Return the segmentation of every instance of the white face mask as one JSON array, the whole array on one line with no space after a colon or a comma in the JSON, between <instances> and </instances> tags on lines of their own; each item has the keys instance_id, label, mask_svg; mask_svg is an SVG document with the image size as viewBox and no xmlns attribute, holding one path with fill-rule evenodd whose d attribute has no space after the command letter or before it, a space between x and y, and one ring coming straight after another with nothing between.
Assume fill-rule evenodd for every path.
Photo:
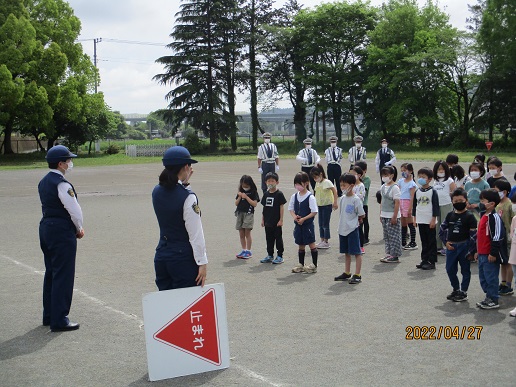
<instances>
[{"instance_id":1,"label":"white face mask","mask_svg":"<svg viewBox=\"0 0 516 387\"><path fill-rule=\"evenodd\" d=\"M382 178L382 182L387 184L391 182L391 178L388 176L383 176Z\"/></svg>"},{"instance_id":2,"label":"white face mask","mask_svg":"<svg viewBox=\"0 0 516 387\"><path fill-rule=\"evenodd\" d=\"M335 143L330 143L330 146L333 148L335 148L337 144Z\"/></svg>"},{"instance_id":3,"label":"white face mask","mask_svg":"<svg viewBox=\"0 0 516 387\"><path fill-rule=\"evenodd\" d=\"M385 143L383 143L381 144L382 148L387 148L387 144Z\"/></svg>"},{"instance_id":4,"label":"white face mask","mask_svg":"<svg viewBox=\"0 0 516 387\"><path fill-rule=\"evenodd\" d=\"M269 142L270 144L270 139L264 139L264 143L268 144Z\"/></svg>"},{"instance_id":5,"label":"white face mask","mask_svg":"<svg viewBox=\"0 0 516 387\"><path fill-rule=\"evenodd\" d=\"M498 170L496 169L490 169L489 172L491 175L492 176L496 175L498 172Z\"/></svg>"},{"instance_id":6,"label":"white face mask","mask_svg":"<svg viewBox=\"0 0 516 387\"><path fill-rule=\"evenodd\" d=\"M307 144L306 147L306 149L311 149L311 145Z\"/></svg>"},{"instance_id":7,"label":"white face mask","mask_svg":"<svg viewBox=\"0 0 516 387\"><path fill-rule=\"evenodd\" d=\"M480 176L480 172L476 171L471 171L470 173L470 177L473 179L478 179Z\"/></svg>"},{"instance_id":8,"label":"white face mask","mask_svg":"<svg viewBox=\"0 0 516 387\"><path fill-rule=\"evenodd\" d=\"M445 172L439 172L438 171L437 176L441 178L445 177Z\"/></svg>"},{"instance_id":9,"label":"white face mask","mask_svg":"<svg viewBox=\"0 0 516 387\"><path fill-rule=\"evenodd\" d=\"M361 148L362 144L363 143L355 143L355 144L357 148Z\"/></svg>"},{"instance_id":10,"label":"white face mask","mask_svg":"<svg viewBox=\"0 0 516 387\"><path fill-rule=\"evenodd\" d=\"M498 192L500 199L502 199L506 196L505 195L503 191L499 191L501 192Z\"/></svg>"},{"instance_id":11,"label":"white face mask","mask_svg":"<svg viewBox=\"0 0 516 387\"><path fill-rule=\"evenodd\" d=\"M68 166L66 171L69 172L72 170L74 165L73 166L73 161L71 160L68 162L66 162L67 166Z\"/></svg>"}]
</instances>

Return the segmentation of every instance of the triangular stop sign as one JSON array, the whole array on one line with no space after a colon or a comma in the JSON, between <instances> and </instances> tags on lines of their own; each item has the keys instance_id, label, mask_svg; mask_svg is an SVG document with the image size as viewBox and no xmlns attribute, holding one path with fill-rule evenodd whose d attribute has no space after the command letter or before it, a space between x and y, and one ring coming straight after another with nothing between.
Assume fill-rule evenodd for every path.
<instances>
[{"instance_id":1,"label":"triangular stop sign","mask_svg":"<svg viewBox=\"0 0 516 387\"><path fill-rule=\"evenodd\" d=\"M221 365L221 360L219 342L219 336L217 324L217 316L214 289L210 289L154 334L154 338L163 343L216 365Z\"/></svg>"},{"instance_id":2,"label":"triangular stop sign","mask_svg":"<svg viewBox=\"0 0 516 387\"><path fill-rule=\"evenodd\" d=\"M493 144L493 142L491 141L485 141L486 146L488 150L489 151L490 151Z\"/></svg>"}]
</instances>

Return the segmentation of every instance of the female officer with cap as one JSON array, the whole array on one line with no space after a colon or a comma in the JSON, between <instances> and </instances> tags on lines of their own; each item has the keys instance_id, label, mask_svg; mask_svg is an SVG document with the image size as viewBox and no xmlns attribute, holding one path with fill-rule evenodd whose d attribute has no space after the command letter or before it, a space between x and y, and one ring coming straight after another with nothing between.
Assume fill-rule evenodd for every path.
<instances>
[{"instance_id":1,"label":"female officer with cap","mask_svg":"<svg viewBox=\"0 0 516 387\"><path fill-rule=\"evenodd\" d=\"M189 184L188 180L193 172L191 164L198 162L192 159L188 150L181 146L173 146L166 151L162 160L165 167L159 178L159 183L152 192L152 199L154 210L160 227L160 239L156 251L154 261L156 277L156 285L160 291L178 288L192 287L198 285L204 286L206 278L207 262L206 248L197 197L192 191L186 188Z\"/></svg>"},{"instance_id":2,"label":"female officer with cap","mask_svg":"<svg viewBox=\"0 0 516 387\"><path fill-rule=\"evenodd\" d=\"M65 146L58 145L53 147L47 152L46 159L51 170L39 183L38 190L42 206L43 217L39 229L40 245L44 255L45 269L43 292L43 325L50 326L52 332L77 330L80 324L69 321L68 316L72 302L77 244L77 239L81 239L84 235L82 210L77 201L77 195L73 186L63 176L73 168L72 158L78 157L69 151Z\"/></svg>"}]
</instances>

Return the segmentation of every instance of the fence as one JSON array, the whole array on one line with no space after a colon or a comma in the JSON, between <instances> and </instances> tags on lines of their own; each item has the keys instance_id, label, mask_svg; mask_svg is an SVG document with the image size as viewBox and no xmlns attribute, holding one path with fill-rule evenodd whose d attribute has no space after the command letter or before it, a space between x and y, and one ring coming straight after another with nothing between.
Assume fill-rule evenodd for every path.
<instances>
[{"instance_id":1,"label":"fence","mask_svg":"<svg viewBox=\"0 0 516 387\"><path fill-rule=\"evenodd\" d=\"M163 156L164 152L173 144L152 144L150 145L125 145L125 151L126 155L130 157L150 157Z\"/></svg>"},{"instance_id":2,"label":"fence","mask_svg":"<svg viewBox=\"0 0 516 387\"><path fill-rule=\"evenodd\" d=\"M36 140L24 139L11 138L11 145L14 153L28 153L33 152L38 150L38 145ZM0 147L1 153L5 153L4 141L4 137L0 137Z\"/></svg>"}]
</instances>

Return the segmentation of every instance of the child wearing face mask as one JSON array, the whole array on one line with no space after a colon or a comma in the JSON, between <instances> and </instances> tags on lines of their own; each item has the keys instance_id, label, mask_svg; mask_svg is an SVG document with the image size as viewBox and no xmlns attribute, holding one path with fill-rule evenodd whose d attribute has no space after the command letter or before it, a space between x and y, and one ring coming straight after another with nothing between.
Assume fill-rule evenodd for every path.
<instances>
[{"instance_id":1,"label":"child wearing face mask","mask_svg":"<svg viewBox=\"0 0 516 387\"><path fill-rule=\"evenodd\" d=\"M433 171L429 168L425 167L418 170L418 179L417 181L420 186L416 191L414 195L412 214L414 217L414 225L418 228L421 242L421 263L415 267L423 270L434 270L437 259L436 234L436 225L439 214L439 201L437 193L430 184L433 178Z\"/></svg>"},{"instance_id":2,"label":"child wearing face mask","mask_svg":"<svg viewBox=\"0 0 516 387\"><path fill-rule=\"evenodd\" d=\"M236 228L239 232L240 240L242 251L236 255L237 258L244 259L248 259L252 257L251 247L252 243L251 230L253 229L254 221L254 211L260 199L257 190L257 188L251 176L243 175L240 180L235 203L236 207L235 216L237 217L236 224Z\"/></svg>"},{"instance_id":3,"label":"child wearing face mask","mask_svg":"<svg viewBox=\"0 0 516 387\"><path fill-rule=\"evenodd\" d=\"M284 206L286 199L284 195L277 187L279 180L279 176L274 172L269 172L265 177L267 188L262 198L261 203L263 207L261 226L265 228L267 251L268 255L259 262L264 263L280 264L284 262L283 256L284 246L282 235L282 231L284 210ZM274 246L276 243L277 255L274 259Z\"/></svg>"},{"instance_id":4,"label":"child wearing face mask","mask_svg":"<svg viewBox=\"0 0 516 387\"><path fill-rule=\"evenodd\" d=\"M492 309L499 308L499 295L498 291L499 287L499 276L500 264L508 263L506 231L502 220L495 208L500 202L499 193L493 189L489 189L480 192L480 199L485 209L485 213L481 218L478 225L477 240L478 272L481 286L486 295L484 300L475 304L482 309Z\"/></svg>"},{"instance_id":5,"label":"child wearing face mask","mask_svg":"<svg viewBox=\"0 0 516 387\"><path fill-rule=\"evenodd\" d=\"M311 170L311 175L316 183L315 188L315 196L318 208L319 233L320 233L321 242L316 245L317 249L327 249L331 246L329 245L330 233L330 222L332 210L336 210L338 207L338 194L336 189L332 182L327 179L323 167L319 164Z\"/></svg>"},{"instance_id":6,"label":"child wearing face mask","mask_svg":"<svg viewBox=\"0 0 516 387\"><path fill-rule=\"evenodd\" d=\"M462 302L468 300L467 293L471 279L470 262L468 258L472 259L476 250L476 237L477 221L473 214L467 210L467 194L465 190L458 188L452 194L452 203L454 210L447 214L440 227L440 235L442 240L446 247L446 270L452 287L452 291L446 299L456 302ZM461 268L462 280L460 284L457 276L459 263Z\"/></svg>"},{"instance_id":7,"label":"child wearing face mask","mask_svg":"<svg viewBox=\"0 0 516 387\"><path fill-rule=\"evenodd\" d=\"M295 223L294 230L294 238L295 242L298 246L298 253L299 263L292 270L293 273L316 273L317 269L318 251L315 243L314 218L318 214L318 209L316 200L309 190L310 179L307 173L300 172L295 175L294 184L297 192L291 196L288 209ZM305 265L305 247L307 244L310 248L312 259L312 264Z\"/></svg>"},{"instance_id":8,"label":"child wearing face mask","mask_svg":"<svg viewBox=\"0 0 516 387\"><path fill-rule=\"evenodd\" d=\"M417 185L414 180L413 176L414 172L412 164L408 163L401 164L401 171L402 177L398 182L401 191L400 202L401 221L402 229L402 247L406 250L414 250L418 248L416 241L416 232L412 216L412 210L413 204L412 202ZM410 242L407 243L407 233L410 228Z\"/></svg>"},{"instance_id":9,"label":"child wearing face mask","mask_svg":"<svg viewBox=\"0 0 516 387\"><path fill-rule=\"evenodd\" d=\"M364 202L367 191L362 179L364 172L360 166L356 165L350 168L349 173L356 177L357 181L353 189L353 193L358 196L361 201L364 207ZM360 245L362 254L366 253L364 247L365 242L364 233L364 223L363 220L360 224L359 229ZM365 207L364 210L365 212Z\"/></svg>"},{"instance_id":10,"label":"child wearing face mask","mask_svg":"<svg viewBox=\"0 0 516 387\"><path fill-rule=\"evenodd\" d=\"M339 252L345 255L345 269L344 273L334 278L335 281L346 281L351 284L359 284L362 280L361 272L362 258L362 254L360 250L359 231L359 225L365 215L361 200L353 192L354 185L356 184L356 177L348 173L340 176L340 183L343 194L340 200L340 215L338 231L339 233ZM351 255L355 255L356 263L355 274L351 275Z\"/></svg>"},{"instance_id":11,"label":"child wearing face mask","mask_svg":"<svg viewBox=\"0 0 516 387\"><path fill-rule=\"evenodd\" d=\"M513 274L516 275L516 216L514 216L511 222L510 233L511 237L510 248L510 252L509 263L512 267ZM511 198L512 210L516 215L516 195L512 195ZM510 312L510 316L516 317L516 307Z\"/></svg>"},{"instance_id":12,"label":"child wearing face mask","mask_svg":"<svg viewBox=\"0 0 516 387\"><path fill-rule=\"evenodd\" d=\"M399 258L402 254L401 233L401 221L400 202L401 192L399 187L396 183L395 169L391 166L387 166L382 168L380 172L383 184L381 188L381 203L380 220L382 225L386 256L379 261L386 263L400 263Z\"/></svg>"},{"instance_id":13,"label":"child wearing face mask","mask_svg":"<svg viewBox=\"0 0 516 387\"><path fill-rule=\"evenodd\" d=\"M511 221L515 214L512 208L512 204L508 197L511 187L510 183L505 180L496 180L494 183L494 189L497 191L500 198L500 202L495 209L502 219L505 228L507 232L507 245L510 246L511 236L510 230L511 226ZM506 296L514 294L514 291L512 287L513 273L509 263L501 264L500 271L500 276L499 295Z\"/></svg>"},{"instance_id":14,"label":"child wearing face mask","mask_svg":"<svg viewBox=\"0 0 516 387\"><path fill-rule=\"evenodd\" d=\"M488 163L489 175L491 175L487 179L488 184L492 188L494 188L494 183L499 180L507 180L502 171L502 161L496 157L492 157Z\"/></svg>"},{"instance_id":15,"label":"child wearing face mask","mask_svg":"<svg viewBox=\"0 0 516 387\"><path fill-rule=\"evenodd\" d=\"M434 165L433 172L435 181L433 188L437 192L439 201L439 214L436 225L436 230L439 230L442 221L453 208L452 206L451 195L456 188L456 185L454 181L450 176L450 171L447 163L443 160L439 160ZM441 255L446 255L446 249L443 248L438 235L436 235L436 244L438 251Z\"/></svg>"},{"instance_id":16,"label":"child wearing face mask","mask_svg":"<svg viewBox=\"0 0 516 387\"><path fill-rule=\"evenodd\" d=\"M478 163L474 162L469 167L468 172L472 180L466 183L464 187L468 195L468 204L467 208L472 211L475 217L479 220L480 218L480 213L484 211L480 203L480 192L490 188L489 185L483 178L485 174L485 169L482 163Z\"/></svg>"}]
</instances>

